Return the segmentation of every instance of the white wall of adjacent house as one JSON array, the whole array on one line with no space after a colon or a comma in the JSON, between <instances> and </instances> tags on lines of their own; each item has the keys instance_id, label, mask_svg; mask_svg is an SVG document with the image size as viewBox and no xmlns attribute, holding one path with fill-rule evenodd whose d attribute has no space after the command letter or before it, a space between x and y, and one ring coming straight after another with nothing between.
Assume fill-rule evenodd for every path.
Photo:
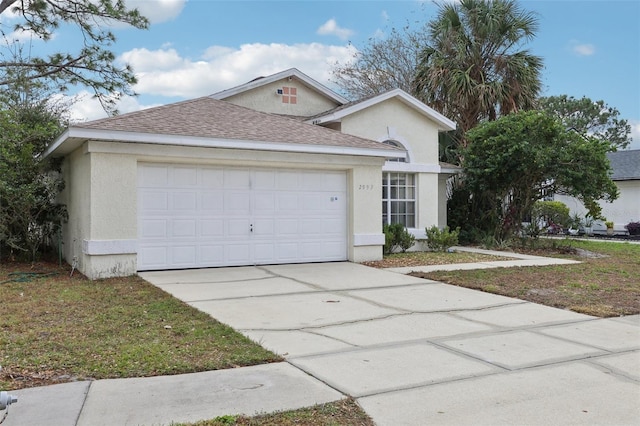
<instances>
[{"instance_id":1,"label":"white wall of adjacent house","mask_svg":"<svg viewBox=\"0 0 640 426\"><path fill-rule=\"evenodd\" d=\"M231 103L258 111L271 113L305 117L312 116L329 110L334 108L339 105L303 84L294 77L290 80L286 78L225 98L224 100Z\"/></svg>"},{"instance_id":2,"label":"white wall of adjacent house","mask_svg":"<svg viewBox=\"0 0 640 426\"><path fill-rule=\"evenodd\" d=\"M614 222L614 232L622 234L626 233L625 225L632 221L635 222L640 221L640 180L626 180L624 181L614 181L619 191L619 197L611 203L600 201L599 203L602 209L602 215L609 221ZM586 210L583 204L575 198L563 195L555 195L554 200L565 203L569 208L572 215L576 213L582 217L584 217ZM603 221L596 221L593 228L595 232L606 232L606 228Z\"/></svg>"},{"instance_id":3,"label":"white wall of adjacent house","mask_svg":"<svg viewBox=\"0 0 640 426\"><path fill-rule=\"evenodd\" d=\"M141 240L140 166L157 164L161 170L183 165L185 170L245 171L255 177L257 172L264 171L284 172L317 184L311 194L317 202L327 201L332 206L342 205L344 210L344 255L324 259L360 261L381 259L384 240L380 227L381 208L379 195L381 191L380 176L381 158L332 155L186 147L90 141L67 157L65 167L67 185L62 199L72 206L64 232L65 258L71 263L76 256L78 270L92 279L133 274L142 268L149 269L188 267L221 266L225 262L212 264L194 264L140 265ZM343 193L324 193L321 187L330 177L342 182ZM203 188L194 187L193 191L173 189L163 192L167 195L188 195ZM311 238L316 229L301 236ZM315 223L311 213L309 223ZM322 256L313 259L323 260Z\"/></svg>"}]
</instances>

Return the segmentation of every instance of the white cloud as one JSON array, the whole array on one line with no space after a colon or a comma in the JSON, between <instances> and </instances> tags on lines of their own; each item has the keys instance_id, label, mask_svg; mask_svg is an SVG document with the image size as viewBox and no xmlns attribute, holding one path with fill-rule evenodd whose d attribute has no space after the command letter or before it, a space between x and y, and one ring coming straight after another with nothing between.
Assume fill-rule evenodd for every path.
<instances>
[{"instance_id":1,"label":"white cloud","mask_svg":"<svg viewBox=\"0 0 640 426\"><path fill-rule=\"evenodd\" d=\"M257 77L270 75L294 67L320 82L330 86L331 72L336 62L347 63L352 60L356 50L353 46L326 45L318 43L289 45L252 43L235 48L223 46L211 46L205 50L200 58L194 59L183 57L174 49L167 45L164 49L152 50L137 48L124 53L117 59L129 63L134 67L139 83L132 88L141 96L137 97L125 96L117 102L117 109L121 114L160 105L155 97L153 103L145 101L145 96L167 97L167 103L211 94L248 82ZM107 117L100 104L88 91L81 91L78 99L71 108L71 119L75 122L92 120Z\"/></svg>"},{"instance_id":2,"label":"white cloud","mask_svg":"<svg viewBox=\"0 0 640 426\"><path fill-rule=\"evenodd\" d=\"M640 120L629 120L629 123L631 127L631 132L632 142L629 146L628 149L640 149Z\"/></svg>"},{"instance_id":3,"label":"white cloud","mask_svg":"<svg viewBox=\"0 0 640 426\"><path fill-rule=\"evenodd\" d=\"M351 36L354 34L354 31L349 29L343 28L338 25L336 20L332 18L319 27L316 34L323 35L334 35L338 37L343 40L347 40Z\"/></svg>"},{"instance_id":4,"label":"white cloud","mask_svg":"<svg viewBox=\"0 0 640 426\"><path fill-rule=\"evenodd\" d=\"M177 17L182 11L187 0L126 0L126 3L129 8L137 8L141 15L147 18L151 24L169 21Z\"/></svg>"},{"instance_id":5,"label":"white cloud","mask_svg":"<svg viewBox=\"0 0 640 426\"><path fill-rule=\"evenodd\" d=\"M72 97L65 95L59 95L61 102L72 101L73 103L69 109L70 117L71 122L82 122L105 118L107 114L102 107L100 103L92 94L84 90ZM117 103L117 108L120 114L146 109L161 105L159 104L141 104L139 98L128 96L123 96Z\"/></svg>"},{"instance_id":6,"label":"white cloud","mask_svg":"<svg viewBox=\"0 0 640 426\"><path fill-rule=\"evenodd\" d=\"M387 21L391 18L386 10L384 10L381 12L381 16L384 21Z\"/></svg>"},{"instance_id":7,"label":"white cloud","mask_svg":"<svg viewBox=\"0 0 640 426\"><path fill-rule=\"evenodd\" d=\"M571 50L576 54L580 56L590 56L594 54L595 54L596 50L595 45L591 44L580 43L576 41L573 41L569 44L571 44Z\"/></svg>"},{"instance_id":8,"label":"white cloud","mask_svg":"<svg viewBox=\"0 0 640 426\"><path fill-rule=\"evenodd\" d=\"M336 62L345 63L352 59L356 49L351 46L336 46L317 43L288 45L284 44L270 44L255 43L242 45L238 49L221 46L210 46L198 60L183 58L174 49L163 49L152 51L145 49L135 49L123 54L119 59L129 62L133 67L139 81L133 90L142 95L156 95L169 97L190 98L211 94L249 81L257 77L269 75L290 68L295 67L324 84L331 78L331 70Z\"/></svg>"},{"instance_id":9,"label":"white cloud","mask_svg":"<svg viewBox=\"0 0 640 426\"><path fill-rule=\"evenodd\" d=\"M22 30L18 29L8 34L2 36L0 40L0 44L5 45L10 45L16 43L22 44L23 43L42 39L36 34L30 30ZM56 33L52 33L52 34L49 40L52 40L56 38Z\"/></svg>"},{"instance_id":10,"label":"white cloud","mask_svg":"<svg viewBox=\"0 0 640 426\"><path fill-rule=\"evenodd\" d=\"M169 48L152 51L145 48L134 48L133 50L123 53L119 59L131 65L137 73L142 73L174 69L182 67L186 65L187 61L179 56L178 52L175 49Z\"/></svg>"}]
</instances>

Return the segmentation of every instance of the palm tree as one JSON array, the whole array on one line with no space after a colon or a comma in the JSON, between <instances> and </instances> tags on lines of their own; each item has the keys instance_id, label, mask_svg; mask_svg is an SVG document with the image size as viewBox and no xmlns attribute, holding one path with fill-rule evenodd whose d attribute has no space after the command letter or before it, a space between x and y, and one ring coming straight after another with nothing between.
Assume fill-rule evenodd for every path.
<instances>
[{"instance_id":1,"label":"palm tree","mask_svg":"<svg viewBox=\"0 0 640 426\"><path fill-rule=\"evenodd\" d=\"M541 88L540 75L543 64L542 58L520 49L523 43L533 38L538 27L538 20L534 14L523 10L512 0L463 0L459 2L441 4L436 18L428 24L429 42L422 52L416 75L417 96L427 104L458 123L458 143L465 148L467 144L464 134L483 120L494 120L499 116L520 110L533 108Z\"/></svg>"}]
</instances>

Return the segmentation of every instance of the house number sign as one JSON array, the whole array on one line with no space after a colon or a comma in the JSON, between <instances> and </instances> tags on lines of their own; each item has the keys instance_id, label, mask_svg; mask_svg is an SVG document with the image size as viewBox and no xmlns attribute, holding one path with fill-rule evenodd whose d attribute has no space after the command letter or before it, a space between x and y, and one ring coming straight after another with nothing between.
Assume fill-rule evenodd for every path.
<instances>
[{"instance_id":1,"label":"house number sign","mask_svg":"<svg viewBox=\"0 0 640 426\"><path fill-rule=\"evenodd\" d=\"M374 185L372 184L362 184L357 188L360 190L367 191L371 191L374 189Z\"/></svg>"}]
</instances>

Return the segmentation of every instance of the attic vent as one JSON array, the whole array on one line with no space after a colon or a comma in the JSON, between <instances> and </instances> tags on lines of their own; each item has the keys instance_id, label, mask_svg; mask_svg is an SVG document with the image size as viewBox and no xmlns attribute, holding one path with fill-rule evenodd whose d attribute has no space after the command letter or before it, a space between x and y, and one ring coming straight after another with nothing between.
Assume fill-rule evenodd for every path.
<instances>
[{"instance_id":1,"label":"attic vent","mask_svg":"<svg viewBox=\"0 0 640 426\"><path fill-rule=\"evenodd\" d=\"M277 89L276 92L278 95L282 95L283 94L283 90L281 89Z\"/></svg>"},{"instance_id":2,"label":"attic vent","mask_svg":"<svg viewBox=\"0 0 640 426\"><path fill-rule=\"evenodd\" d=\"M278 89L278 93L283 95L282 98L282 103L291 104L297 104L297 88L295 87L291 87L285 86L281 89Z\"/></svg>"}]
</instances>

